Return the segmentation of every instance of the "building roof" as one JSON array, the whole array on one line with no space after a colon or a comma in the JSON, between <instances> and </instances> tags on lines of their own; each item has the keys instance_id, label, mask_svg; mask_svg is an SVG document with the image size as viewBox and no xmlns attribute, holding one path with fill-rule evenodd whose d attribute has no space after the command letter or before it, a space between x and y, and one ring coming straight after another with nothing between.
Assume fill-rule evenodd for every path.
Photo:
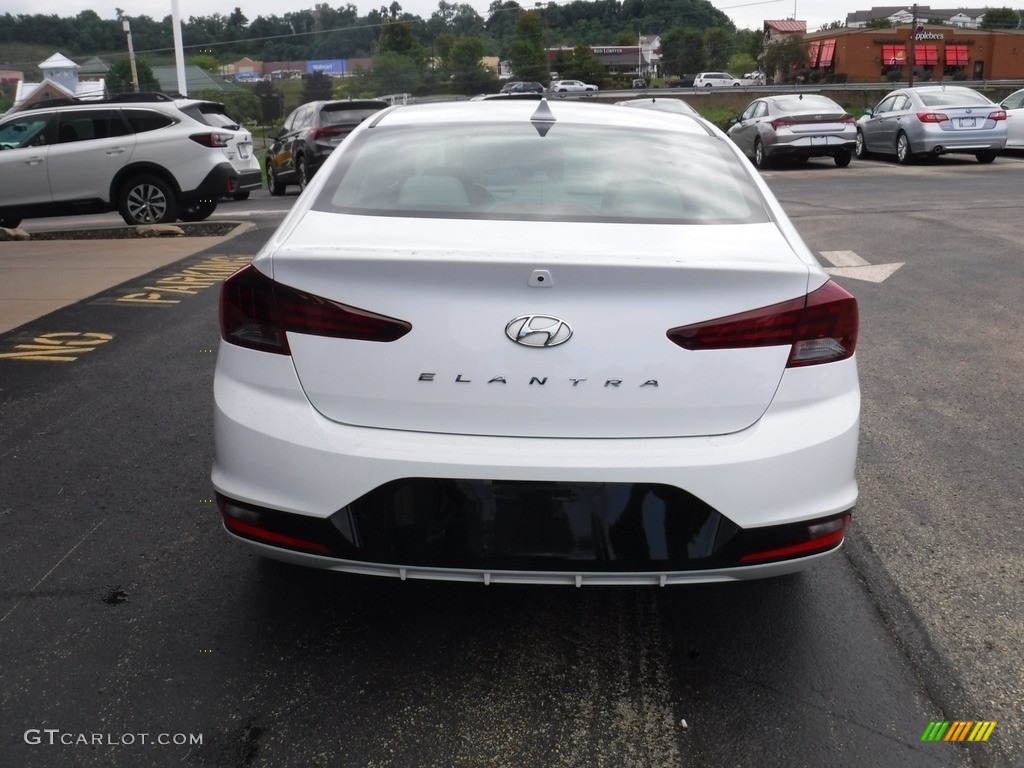
<instances>
[{"instance_id":1,"label":"building roof","mask_svg":"<svg viewBox=\"0 0 1024 768\"><path fill-rule=\"evenodd\" d=\"M783 33L805 33L807 29L806 21L802 21L790 19L784 20L766 20L764 23L764 31L772 30Z\"/></svg>"},{"instance_id":2,"label":"building roof","mask_svg":"<svg viewBox=\"0 0 1024 768\"><path fill-rule=\"evenodd\" d=\"M233 92L239 90L240 86L219 76L215 75L200 67L193 65L185 65L185 84L190 96L194 92L204 90L214 90L222 92ZM178 92L178 79L176 65L159 65L151 67L153 75L160 84L160 89L168 94Z\"/></svg>"}]
</instances>

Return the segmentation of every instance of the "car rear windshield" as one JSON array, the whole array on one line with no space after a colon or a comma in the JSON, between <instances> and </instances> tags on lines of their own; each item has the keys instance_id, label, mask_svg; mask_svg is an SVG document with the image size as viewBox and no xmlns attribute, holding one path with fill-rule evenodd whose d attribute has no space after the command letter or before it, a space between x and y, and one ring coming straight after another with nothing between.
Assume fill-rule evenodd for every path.
<instances>
[{"instance_id":1,"label":"car rear windshield","mask_svg":"<svg viewBox=\"0 0 1024 768\"><path fill-rule=\"evenodd\" d=\"M842 114L846 111L832 100L826 97L809 94L802 96L794 96L780 97L775 100L777 108L782 112L796 113L825 110Z\"/></svg>"},{"instance_id":2,"label":"car rear windshield","mask_svg":"<svg viewBox=\"0 0 1024 768\"><path fill-rule=\"evenodd\" d=\"M977 92L967 88L947 89L920 93L920 98L925 106L957 106L990 105L993 104L988 98Z\"/></svg>"},{"instance_id":3,"label":"car rear windshield","mask_svg":"<svg viewBox=\"0 0 1024 768\"><path fill-rule=\"evenodd\" d=\"M767 214L760 196L741 160L721 140L709 134L561 123L537 126L525 121L517 123L483 124L479 123L376 127L364 131L333 168L314 205L315 210L363 215L444 218L580 221L639 221L657 223L746 223L767 221Z\"/></svg>"},{"instance_id":4,"label":"car rear windshield","mask_svg":"<svg viewBox=\"0 0 1024 768\"><path fill-rule=\"evenodd\" d=\"M387 105L360 108L329 106L325 107L321 112L321 118L323 123L332 125L349 124L357 124L379 111Z\"/></svg>"}]
</instances>

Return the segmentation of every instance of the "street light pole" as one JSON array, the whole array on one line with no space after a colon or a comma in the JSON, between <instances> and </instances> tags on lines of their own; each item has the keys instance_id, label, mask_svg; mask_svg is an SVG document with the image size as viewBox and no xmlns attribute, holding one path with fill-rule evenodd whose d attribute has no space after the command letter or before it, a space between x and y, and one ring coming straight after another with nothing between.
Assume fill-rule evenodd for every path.
<instances>
[{"instance_id":1,"label":"street light pole","mask_svg":"<svg viewBox=\"0 0 1024 768\"><path fill-rule=\"evenodd\" d=\"M126 34L130 60L130 65L134 90L137 94L140 90L138 75L130 26L130 21L126 19L123 22L123 29Z\"/></svg>"}]
</instances>

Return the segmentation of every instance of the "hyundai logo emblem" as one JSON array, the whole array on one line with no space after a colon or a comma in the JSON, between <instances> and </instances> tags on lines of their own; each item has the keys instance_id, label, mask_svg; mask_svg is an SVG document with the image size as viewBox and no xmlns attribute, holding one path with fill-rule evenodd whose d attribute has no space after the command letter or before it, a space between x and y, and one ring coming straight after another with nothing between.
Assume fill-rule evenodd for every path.
<instances>
[{"instance_id":1,"label":"hyundai logo emblem","mask_svg":"<svg viewBox=\"0 0 1024 768\"><path fill-rule=\"evenodd\" d=\"M518 344L533 347L550 347L557 346L566 342L572 337L573 332L571 326L563 320L553 316L537 314L518 316L505 326L505 333L510 340Z\"/></svg>"}]
</instances>

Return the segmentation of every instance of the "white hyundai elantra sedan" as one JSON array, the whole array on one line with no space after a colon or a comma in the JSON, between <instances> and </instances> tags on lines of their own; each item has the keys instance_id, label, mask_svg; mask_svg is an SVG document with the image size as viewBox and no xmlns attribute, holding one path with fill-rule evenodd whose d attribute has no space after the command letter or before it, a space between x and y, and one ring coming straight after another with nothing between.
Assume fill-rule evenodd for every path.
<instances>
[{"instance_id":1,"label":"white hyundai elantra sedan","mask_svg":"<svg viewBox=\"0 0 1024 768\"><path fill-rule=\"evenodd\" d=\"M314 567L405 578L498 582L582 584L668 584L762 578L800 570L840 548L858 494L855 478L860 402L856 357L858 303L826 274L755 171L723 133L699 117L562 101L495 100L392 107L367 120L337 149L250 265L225 281L220 302L221 341L215 377L215 462L212 475L226 531L262 555Z\"/></svg>"}]
</instances>

